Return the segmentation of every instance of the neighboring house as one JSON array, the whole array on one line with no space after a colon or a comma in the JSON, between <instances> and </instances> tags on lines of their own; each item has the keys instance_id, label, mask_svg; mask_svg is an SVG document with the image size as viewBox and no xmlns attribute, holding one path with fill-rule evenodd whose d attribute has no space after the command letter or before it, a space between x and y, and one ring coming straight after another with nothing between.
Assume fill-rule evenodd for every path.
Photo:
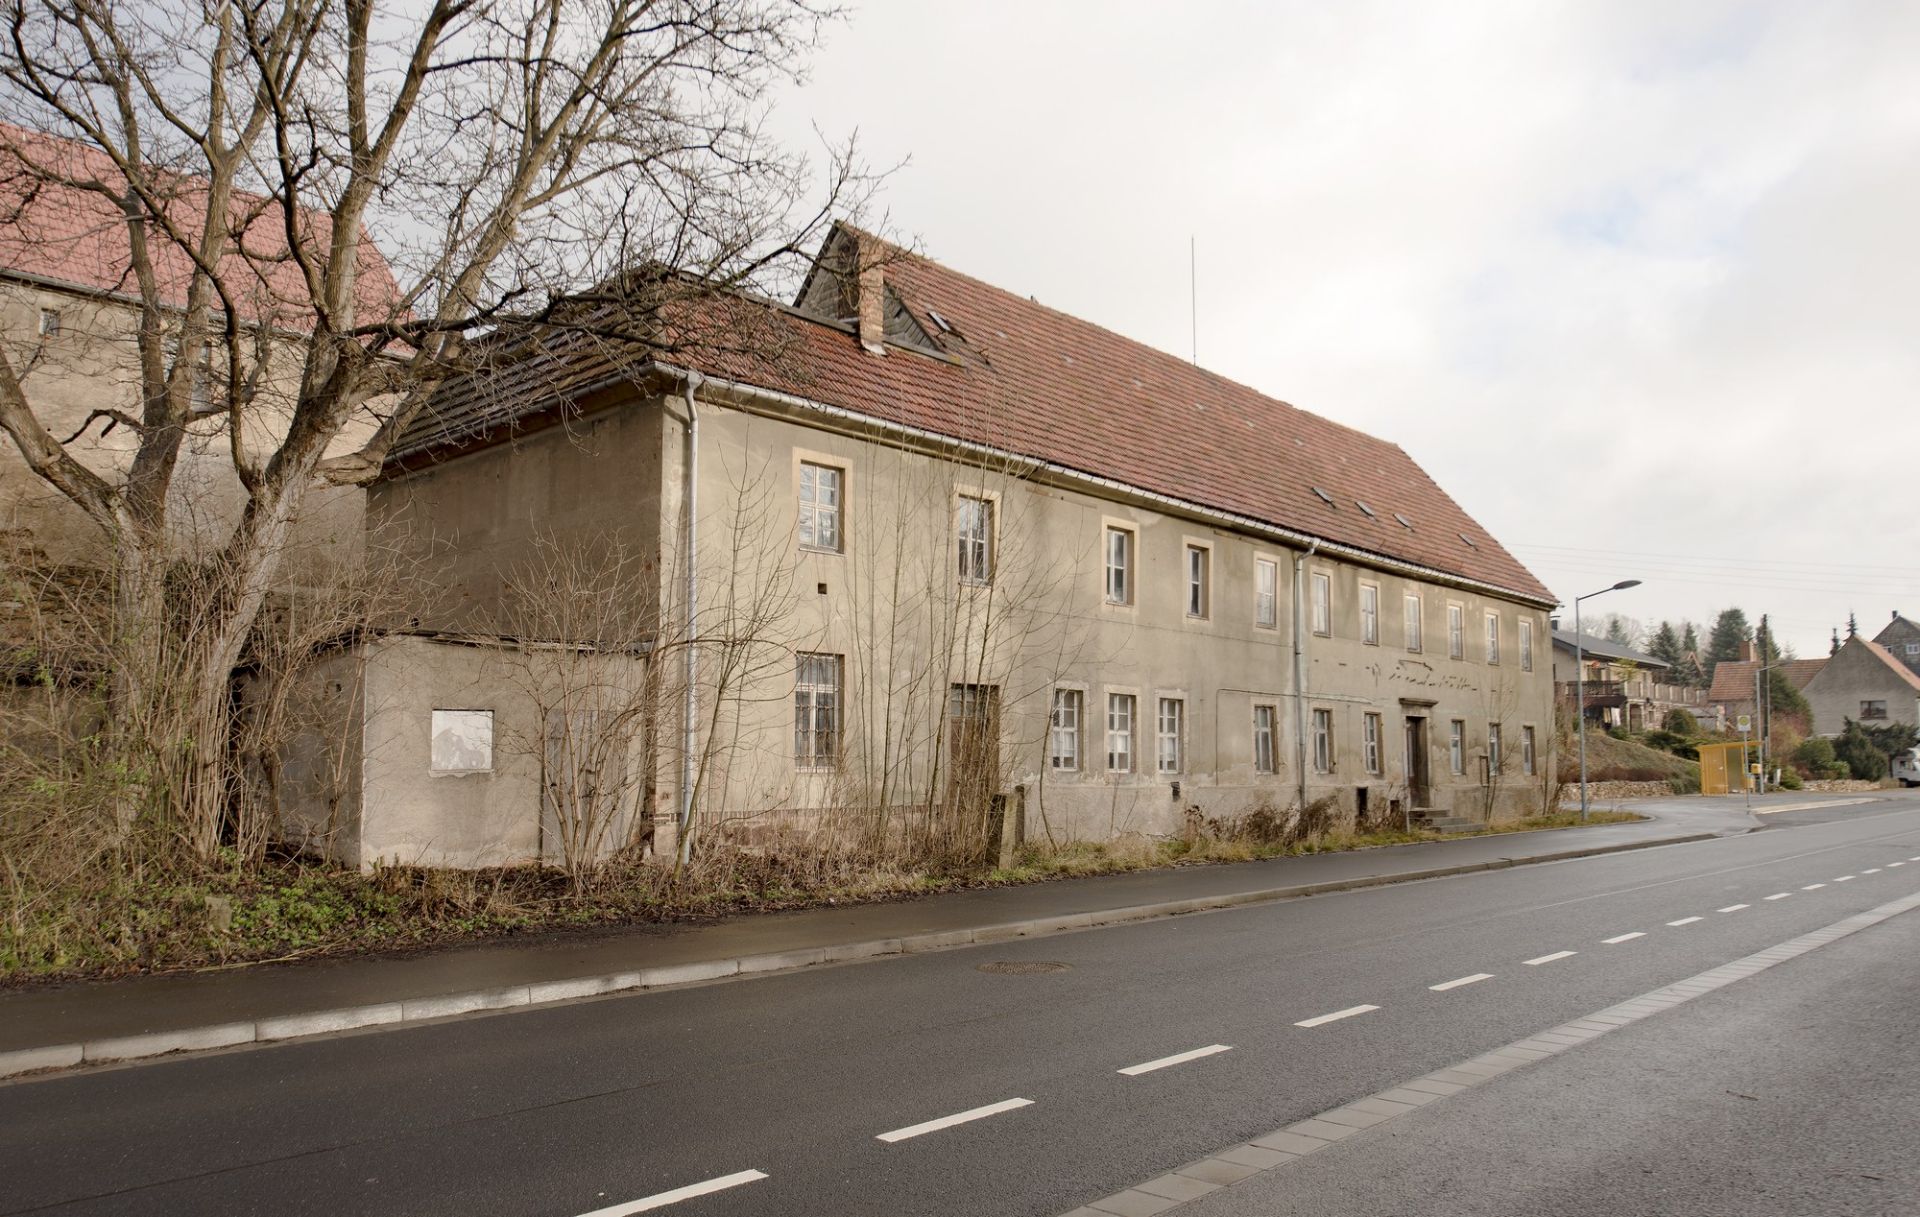
<instances>
[{"instance_id":1,"label":"neighboring house","mask_svg":"<svg viewBox=\"0 0 1920 1217\"><path fill-rule=\"evenodd\" d=\"M1886 650L1917 675L1920 675L1920 625L1902 616L1898 610L1894 610L1890 622L1871 640Z\"/></svg>"},{"instance_id":2,"label":"neighboring house","mask_svg":"<svg viewBox=\"0 0 1920 1217\"><path fill-rule=\"evenodd\" d=\"M1814 733L1825 736L1839 735L1849 719L1871 726L1896 722L1920 726L1920 677L1884 646L1857 635L1850 635L1802 690L1812 710Z\"/></svg>"},{"instance_id":3,"label":"neighboring house","mask_svg":"<svg viewBox=\"0 0 1920 1217\"><path fill-rule=\"evenodd\" d=\"M1700 689L1668 681L1671 665L1657 657L1602 638L1553 629L1553 669L1557 695L1570 714L1582 699L1588 721L1637 731L1661 727L1669 711L1682 708L1697 714L1703 706ZM1584 669L1584 699L1576 682L1576 668Z\"/></svg>"},{"instance_id":4,"label":"neighboring house","mask_svg":"<svg viewBox=\"0 0 1920 1217\"><path fill-rule=\"evenodd\" d=\"M1756 659L1755 643L1747 642L1742 644L1740 659L1724 661L1716 665L1705 699L1707 709L1720 730L1735 730L1739 714L1754 716L1761 681L1784 680L1803 693L1810 682L1829 662L1827 657L1778 661L1763 672L1761 663Z\"/></svg>"},{"instance_id":5,"label":"neighboring house","mask_svg":"<svg viewBox=\"0 0 1920 1217\"><path fill-rule=\"evenodd\" d=\"M0 339L38 419L83 463L112 480L132 462L137 435L94 411L111 408L140 416L137 334L141 305L128 222L113 195L127 190L111 161L100 150L0 122ZM275 346L274 373L290 388L299 374L299 336L311 327L309 298L299 267L287 256L283 222L274 212L260 213L257 199L239 197L230 205L250 256L229 252L218 272L245 328L246 350L255 350L255 330L288 340ZM227 399L223 386L224 358L204 358L193 384L194 415L173 477L169 515L182 530L217 529L235 517L244 496L229 455ZM99 541L97 530L74 505L30 471L11 439L0 433L0 531L60 562L92 559ZM318 487L310 494L301 539L337 539L356 549L362 534L363 491ZM152 233L148 240L161 297L172 308L183 307L193 265L176 245ZM371 240L361 239L357 287L370 316L388 307L398 294L389 266ZM275 443L286 425L278 406L291 394L263 390L244 432L254 447ZM170 202L175 221L190 230L205 207L196 179L180 178ZM309 232L325 235L328 217L315 213L304 217Z\"/></svg>"},{"instance_id":6,"label":"neighboring house","mask_svg":"<svg viewBox=\"0 0 1920 1217\"><path fill-rule=\"evenodd\" d=\"M1326 800L1344 818L1537 810L1552 772L1553 688L1546 615L1555 597L1397 447L845 227L836 227L793 307L723 298L707 310L751 331L751 341L687 343L680 352L545 334L502 346L496 368L448 391L397 445L369 500L370 521L429 556L445 592L413 628L515 636L530 564L555 545L638 557L647 574L630 598L658 636L652 675L664 691L636 762L650 775L637 798L668 840L677 812L741 835L792 829L921 835L1001 819L1055 840L1178 832L1190 808L1215 817ZM534 717L490 651L417 642L343 655L384 700L343 707L354 728L347 786L310 792L306 825L347 861L499 862L551 853L534 794L557 753L522 746L475 763L472 729L457 758L435 749L435 715L487 716L494 739L538 737L566 716ZM676 694L689 654L698 659L690 717Z\"/></svg>"}]
</instances>

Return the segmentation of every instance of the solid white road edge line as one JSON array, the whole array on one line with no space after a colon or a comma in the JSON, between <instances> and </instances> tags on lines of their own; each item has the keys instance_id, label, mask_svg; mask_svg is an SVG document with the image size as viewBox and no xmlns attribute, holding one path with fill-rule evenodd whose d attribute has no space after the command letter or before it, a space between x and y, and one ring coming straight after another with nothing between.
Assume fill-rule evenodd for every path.
<instances>
[{"instance_id":1,"label":"solid white road edge line","mask_svg":"<svg viewBox=\"0 0 1920 1217\"><path fill-rule=\"evenodd\" d=\"M1729 906L1715 910L1720 913L1728 913L1745 909L1752 906L1743 903Z\"/></svg>"},{"instance_id":2,"label":"solid white road edge line","mask_svg":"<svg viewBox=\"0 0 1920 1217\"><path fill-rule=\"evenodd\" d=\"M1185 1202L1165 1203L1170 1194L1200 1195L1219 1189L1223 1171L1232 1179L1264 1174L1351 1137L1358 1144L1376 1127L1499 1077L1752 976L1920 906L1920 891L1621 1003L1351 1103L1337 1107L1174 1170L1161 1177L1072 1211L1166 1213Z\"/></svg>"},{"instance_id":3,"label":"solid white road edge line","mask_svg":"<svg viewBox=\"0 0 1920 1217\"><path fill-rule=\"evenodd\" d=\"M1571 950L1564 950L1550 954L1523 961L1526 966L1537 966L1573 956L1578 952Z\"/></svg>"},{"instance_id":4,"label":"solid white road edge line","mask_svg":"<svg viewBox=\"0 0 1920 1217\"><path fill-rule=\"evenodd\" d=\"M1033 1101L1025 1098L1016 1098L973 1109L877 1135L876 1139L889 1143L893 1143L1031 1105Z\"/></svg>"},{"instance_id":5,"label":"solid white road edge line","mask_svg":"<svg viewBox=\"0 0 1920 1217\"><path fill-rule=\"evenodd\" d=\"M1603 944L1611 945L1622 943L1646 936L1645 932L1635 931L1619 935L1602 940Z\"/></svg>"},{"instance_id":6,"label":"solid white road edge line","mask_svg":"<svg viewBox=\"0 0 1920 1217\"><path fill-rule=\"evenodd\" d=\"M767 1174L755 1168L685 1186L634 1201L595 1210L580 1217L624 1217L661 1208L680 1201L714 1193L766 1178Z\"/></svg>"},{"instance_id":7,"label":"solid white road edge line","mask_svg":"<svg viewBox=\"0 0 1920 1217\"><path fill-rule=\"evenodd\" d=\"M1295 1027L1310 1028L1381 1009L1376 1005L1359 1005L1338 1011L1296 1022Z\"/></svg>"},{"instance_id":8,"label":"solid white road edge line","mask_svg":"<svg viewBox=\"0 0 1920 1217\"><path fill-rule=\"evenodd\" d=\"M1217 1044L1208 1046L1116 1070L1120 1074L1128 1076L1137 1076L1194 1060L1230 1051L1232 1046Z\"/></svg>"},{"instance_id":9,"label":"solid white road edge line","mask_svg":"<svg viewBox=\"0 0 1920 1217\"><path fill-rule=\"evenodd\" d=\"M1445 991L1493 978L1493 974L1477 973L1441 983L1429 986L1431 991Z\"/></svg>"},{"instance_id":10,"label":"solid white road edge line","mask_svg":"<svg viewBox=\"0 0 1920 1217\"><path fill-rule=\"evenodd\" d=\"M1666 923L1670 927L1675 927L1682 926L1703 920L1702 916L1691 916Z\"/></svg>"}]
</instances>

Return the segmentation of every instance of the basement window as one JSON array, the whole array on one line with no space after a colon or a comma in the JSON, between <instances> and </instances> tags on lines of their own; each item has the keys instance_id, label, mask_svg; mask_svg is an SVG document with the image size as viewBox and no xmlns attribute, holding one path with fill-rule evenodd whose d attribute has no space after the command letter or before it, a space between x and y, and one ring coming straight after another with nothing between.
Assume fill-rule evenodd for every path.
<instances>
[{"instance_id":1,"label":"basement window","mask_svg":"<svg viewBox=\"0 0 1920 1217\"><path fill-rule=\"evenodd\" d=\"M493 768L493 712L489 710L461 709L433 709L432 714L431 771L435 773L468 773L491 772Z\"/></svg>"}]
</instances>

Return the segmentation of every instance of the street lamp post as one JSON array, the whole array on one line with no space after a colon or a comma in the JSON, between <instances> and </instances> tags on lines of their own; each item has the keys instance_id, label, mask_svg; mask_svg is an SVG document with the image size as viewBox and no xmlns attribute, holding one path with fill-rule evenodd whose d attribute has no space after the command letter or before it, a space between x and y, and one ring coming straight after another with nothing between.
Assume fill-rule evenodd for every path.
<instances>
[{"instance_id":1,"label":"street lamp post","mask_svg":"<svg viewBox=\"0 0 1920 1217\"><path fill-rule=\"evenodd\" d=\"M1584 636L1581 623L1580 606L1584 600L1609 592L1627 589L1641 585L1639 580L1623 580L1607 588L1575 598L1576 674L1576 727L1579 750L1580 782L1580 810L1583 823L1588 819L1588 797L1587 766L1584 727L1584 657L1583 644Z\"/></svg>"}]
</instances>

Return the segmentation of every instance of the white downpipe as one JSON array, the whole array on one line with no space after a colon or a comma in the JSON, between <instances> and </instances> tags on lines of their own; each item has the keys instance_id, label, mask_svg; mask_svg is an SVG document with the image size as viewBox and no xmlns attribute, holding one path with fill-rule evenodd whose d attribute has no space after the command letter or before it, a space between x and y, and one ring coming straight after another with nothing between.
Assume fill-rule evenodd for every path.
<instances>
[{"instance_id":1,"label":"white downpipe","mask_svg":"<svg viewBox=\"0 0 1920 1217\"><path fill-rule=\"evenodd\" d=\"M688 415L684 480L686 515L683 550L685 555L683 667L682 746L683 752L676 834L676 852L680 865L690 861L691 825L697 768L696 762L698 701L697 694L698 657L697 632L698 589L697 530L699 451L699 414L694 392L704 379L698 372L686 371L683 382Z\"/></svg>"},{"instance_id":2,"label":"white downpipe","mask_svg":"<svg viewBox=\"0 0 1920 1217\"><path fill-rule=\"evenodd\" d=\"M1306 561L1317 553L1320 544L1315 540L1304 552L1296 553L1294 560L1292 631L1293 653L1293 685L1296 728L1296 763L1299 807L1304 810L1308 801L1308 785L1306 763L1307 743L1304 654L1305 640L1302 625L1304 598L1304 571Z\"/></svg>"}]
</instances>

